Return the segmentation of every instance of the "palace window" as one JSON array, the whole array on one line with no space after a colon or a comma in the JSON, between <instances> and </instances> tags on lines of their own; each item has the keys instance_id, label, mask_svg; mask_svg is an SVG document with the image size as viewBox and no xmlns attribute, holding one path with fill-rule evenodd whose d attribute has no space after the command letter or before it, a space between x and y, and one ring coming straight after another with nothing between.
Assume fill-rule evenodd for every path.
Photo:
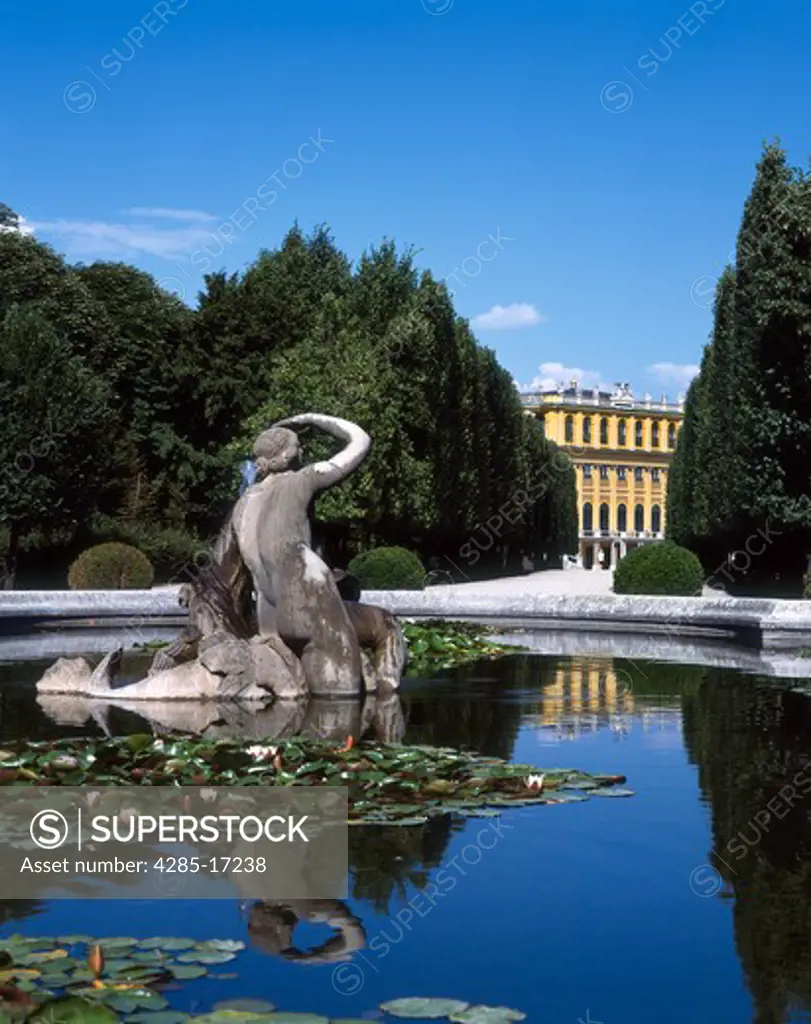
<instances>
[{"instance_id":1,"label":"palace window","mask_svg":"<svg viewBox=\"0 0 811 1024\"><path fill-rule=\"evenodd\" d=\"M618 532L623 533L627 531L627 510L625 504L619 504L617 510L617 526Z\"/></svg>"},{"instance_id":2,"label":"palace window","mask_svg":"<svg viewBox=\"0 0 811 1024\"><path fill-rule=\"evenodd\" d=\"M606 465L602 465L599 467L600 475L600 480L608 480L609 472L609 467Z\"/></svg>"},{"instance_id":3,"label":"palace window","mask_svg":"<svg viewBox=\"0 0 811 1024\"><path fill-rule=\"evenodd\" d=\"M643 467L636 467L634 470L634 476L635 482L643 482Z\"/></svg>"},{"instance_id":4,"label":"palace window","mask_svg":"<svg viewBox=\"0 0 811 1024\"><path fill-rule=\"evenodd\" d=\"M644 531L644 507L640 504L635 505L634 518L634 529L639 532Z\"/></svg>"},{"instance_id":5,"label":"palace window","mask_svg":"<svg viewBox=\"0 0 811 1024\"><path fill-rule=\"evenodd\" d=\"M565 441L568 443L572 443L574 439L574 422L572 416L568 415L565 419L565 426L564 430L565 434Z\"/></svg>"},{"instance_id":6,"label":"palace window","mask_svg":"<svg viewBox=\"0 0 811 1024\"><path fill-rule=\"evenodd\" d=\"M635 446L640 449L644 444L644 426L643 421L637 420L635 423Z\"/></svg>"},{"instance_id":7,"label":"palace window","mask_svg":"<svg viewBox=\"0 0 811 1024\"><path fill-rule=\"evenodd\" d=\"M617 476L618 480L622 481L626 481L626 467L620 465L617 469Z\"/></svg>"},{"instance_id":8,"label":"palace window","mask_svg":"<svg viewBox=\"0 0 811 1024\"><path fill-rule=\"evenodd\" d=\"M621 419L618 424L618 446L627 446L627 420Z\"/></svg>"},{"instance_id":9,"label":"palace window","mask_svg":"<svg viewBox=\"0 0 811 1024\"><path fill-rule=\"evenodd\" d=\"M673 422L668 425L668 448L675 448L676 442L676 426Z\"/></svg>"},{"instance_id":10,"label":"palace window","mask_svg":"<svg viewBox=\"0 0 811 1024\"><path fill-rule=\"evenodd\" d=\"M651 473L652 483L658 483L660 480L660 470L657 468L652 468Z\"/></svg>"},{"instance_id":11,"label":"palace window","mask_svg":"<svg viewBox=\"0 0 811 1024\"><path fill-rule=\"evenodd\" d=\"M604 503L600 505L599 513L600 529L601 532L608 532L610 529L610 513L608 503Z\"/></svg>"},{"instance_id":12,"label":"palace window","mask_svg":"<svg viewBox=\"0 0 811 1024\"><path fill-rule=\"evenodd\" d=\"M584 417L582 424L582 442L585 444L590 444L592 439L592 426L591 417Z\"/></svg>"},{"instance_id":13,"label":"palace window","mask_svg":"<svg viewBox=\"0 0 811 1024\"><path fill-rule=\"evenodd\" d=\"M652 438L651 442L653 448L657 448L660 446L659 429L659 424L656 420L652 424Z\"/></svg>"},{"instance_id":14,"label":"palace window","mask_svg":"<svg viewBox=\"0 0 811 1024\"><path fill-rule=\"evenodd\" d=\"M591 503L588 502L583 505L582 514L582 528L585 533L590 533L593 529L593 511Z\"/></svg>"},{"instance_id":15,"label":"palace window","mask_svg":"<svg viewBox=\"0 0 811 1024\"><path fill-rule=\"evenodd\" d=\"M608 445L608 419L604 416L600 421L600 443L603 445Z\"/></svg>"},{"instance_id":16,"label":"palace window","mask_svg":"<svg viewBox=\"0 0 811 1024\"><path fill-rule=\"evenodd\" d=\"M584 464L582 467L583 477L584 479L589 480L592 478L592 466L588 464Z\"/></svg>"},{"instance_id":17,"label":"palace window","mask_svg":"<svg viewBox=\"0 0 811 1024\"><path fill-rule=\"evenodd\" d=\"M652 508L651 523L651 528L653 532L657 533L661 532L661 509L659 505L654 505Z\"/></svg>"}]
</instances>

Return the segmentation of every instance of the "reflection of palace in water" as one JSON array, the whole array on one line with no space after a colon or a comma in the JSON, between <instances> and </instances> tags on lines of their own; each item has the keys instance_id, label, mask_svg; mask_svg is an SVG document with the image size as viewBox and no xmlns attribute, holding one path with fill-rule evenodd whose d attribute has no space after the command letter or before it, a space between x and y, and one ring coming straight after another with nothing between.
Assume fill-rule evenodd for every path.
<instances>
[{"instance_id":1,"label":"reflection of palace in water","mask_svg":"<svg viewBox=\"0 0 811 1024\"><path fill-rule=\"evenodd\" d=\"M611 660L582 658L563 661L554 669L552 681L544 686L540 694L539 713L530 716L529 721L533 724L560 739L574 739L583 734L606 728L623 735L629 730L632 717L645 732L653 729L680 728L681 714L679 709L654 707L647 701L642 703L635 697L630 674L622 669L618 669Z\"/></svg>"}]
</instances>

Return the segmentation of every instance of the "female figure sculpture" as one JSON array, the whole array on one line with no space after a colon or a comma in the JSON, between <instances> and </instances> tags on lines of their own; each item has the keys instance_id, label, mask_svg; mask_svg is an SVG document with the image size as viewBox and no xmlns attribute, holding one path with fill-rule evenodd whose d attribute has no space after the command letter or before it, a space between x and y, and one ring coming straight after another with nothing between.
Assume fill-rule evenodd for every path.
<instances>
[{"instance_id":1,"label":"female figure sculpture","mask_svg":"<svg viewBox=\"0 0 811 1024\"><path fill-rule=\"evenodd\" d=\"M363 688L361 658L357 635L330 569L312 549L310 511L317 494L342 481L361 464L370 449L371 439L360 427L337 417L308 413L281 420L259 436L253 446L258 479L237 501L229 525L242 560L253 578L259 636L277 634L301 661L310 693L341 696L359 694ZM344 449L331 459L302 466L300 442L292 426L316 426L346 442Z\"/></svg>"}]
</instances>

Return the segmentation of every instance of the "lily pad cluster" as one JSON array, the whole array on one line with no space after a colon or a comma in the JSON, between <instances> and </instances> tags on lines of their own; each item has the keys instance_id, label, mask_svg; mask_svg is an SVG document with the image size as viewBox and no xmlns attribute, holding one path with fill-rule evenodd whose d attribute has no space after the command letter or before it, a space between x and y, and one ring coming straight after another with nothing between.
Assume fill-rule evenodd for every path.
<instances>
[{"instance_id":1,"label":"lily pad cluster","mask_svg":"<svg viewBox=\"0 0 811 1024\"><path fill-rule=\"evenodd\" d=\"M489 637L492 631L489 627L461 622L447 622L439 620L432 620L427 622L403 622L403 629L409 652L407 675L425 677L439 670L448 669L483 659L492 659L516 652L521 649L493 642Z\"/></svg>"},{"instance_id":2,"label":"lily pad cluster","mask_svg":"<svg viewBox=\"0 0 811 1024\"><path fill-rule=\"evenodd\" d=\"M233 960L245 946L243 942L229 939L196 940L188 938L151 938L115 937L96 940L87 935L75 934L55 937L29 937L14 935L0 941L0 1015L34 1022L103 1024L123 1016L132 1023L172 1024L189 1016L169 1010L169 1001L161 993L160 988L176 988L178 983L203 977L236 978L235 974L223 973L223 966Z\"/></svg>"},{"instance_id":3,"label":"lily pad cluster","mask_svg":"<svg viewBox=\"0 0 811 1024\"><path fill-rule=\"evenodd\" d=\"M474 1005L457 999L437 998L407 997L382 1003L380 1009L391 1016L405 1019L430 1020L446 1019L457 1024L509 1024L527 1019L525 1013L504 1006Z\"/></svg>"},{"instance_id":4,"label":"lily pad cluster","mask_svg":"<svg viewBox=\"0 0 811 1024\"><path fill-rule=\"evenodd\" d=\"M73 738L44 742L20 741L0 751L0 785L128 786L261 786L344 787L348 793L350 824L423 824L431 817L453 812L466 816L488 816L506 807L582 801L593 795L630 795L631 791L616 788L624 776L598 775L558 768L545 770L444 747L379 745L371 742L355 744L350 737L345 746L336 748L333 742L296 737L264 745L231 738L211 739L180 737L159 740L138 733L124 738Z\"/></svg>"},{"instance_id":5,"label":"lily pad cluster","mask_svg":"<svg viewBox=\"0 0 811 1024\"><path fill-rule=\"evenodd\" d=\"M245 944L231 939L149 938L118 937L98 939L79 934L52 938L15 935L0 941L0 1020L5 1024L128 1024L358 1024L348 1020L330 1019L319 1014L278 1011L272 1003L257 999L235 999L218 1002L210 1012L195 1016L172 1008L162 992L178 989L178 983L203 978L235 979L239 975L223 971L222 965L234 960ZM454 999L409 997L381 1004L380 1010L392 1017L419 1020L447 1019L458 1024L505 1024L526 1019L524 1013L506 1008L477 1005Z\"/></svg>"}]
</instances>

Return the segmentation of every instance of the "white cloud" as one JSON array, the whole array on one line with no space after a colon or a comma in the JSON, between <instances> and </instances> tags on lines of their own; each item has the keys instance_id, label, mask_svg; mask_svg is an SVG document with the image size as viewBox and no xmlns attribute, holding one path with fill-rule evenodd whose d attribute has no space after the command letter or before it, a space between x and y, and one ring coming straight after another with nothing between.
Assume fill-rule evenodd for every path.
<instances>
[{"instance_id":1,"label":"white cloud","mask_svg":"<svg viewBox=\"0 0 811 1024\"><path fill-rule=\"evenodd\" d=\"M559 362L545 362L540 365L538 374L526 388L520 390L539 391L556 389L562 381L565 387L569 387L571 381L576 380L582 388L594 388L607 389L599 371L589 370L567 366Z\"/></svg>"},{"instance_id":2,"label":"white cloud","mask_svg":"<svg viewBox=\"0 0 811 1024\"><path fill-rule=\"evenodd\" d=\"M541 314L534 305L526 303L515 303L507 306L495 305L488 311L474 317L471 322L473 327L484 330L500 330L524 328L540 324L546 322L548 318Z\"/></svg>"},{"instance_id":3,"label":"white cloud","mask_svg":"<svg viewBox=\"0 0 811 1024\"><path fill-rule=\"evenodd\" d=\"M214 216L203 211L168 208L135 207L124 211L127 215L138 218L162 219L175 220L183 222L194 222L209 223L218 219Z\"/></svg>"},{"instance_id":4,"label":"white cloud","mask_svg":"<svg viewBox=\"0 0 811 1024\"><path fill-rule=\"evenodd\" d=\"M16 226L6 225L0 225L0 233L14 233L27 236L33 235L33 229L27 220L23 217L18 217L18 221Z\"/></svg>"},{"instance_id":5,"label":"white cloud","mask_svg":"<svg viewBox=\"0 0 811 1024\"><path fill-rule=\"evenodd\" d=\"M63 239L62 243L69 254L75 256L133 257L143 253L168 259L182 259L201 245L212 240L212 230L197 226L161 227L145 222L132 224L59 219L55 221L35 223L31 225L36 231Z\"/></svg>"},{"instance_id":6,"label":"white cloud","mask_svg":"<svg viewBox=\"0 0 811 1024\"><path fill-rule=\"evenodd\" d=\"M673 383L685 389L699 372L699 366L692 364L677 364L670 362L660 362L647 367L647 373L664 383Z\"/></svg>"}]
</instances>

